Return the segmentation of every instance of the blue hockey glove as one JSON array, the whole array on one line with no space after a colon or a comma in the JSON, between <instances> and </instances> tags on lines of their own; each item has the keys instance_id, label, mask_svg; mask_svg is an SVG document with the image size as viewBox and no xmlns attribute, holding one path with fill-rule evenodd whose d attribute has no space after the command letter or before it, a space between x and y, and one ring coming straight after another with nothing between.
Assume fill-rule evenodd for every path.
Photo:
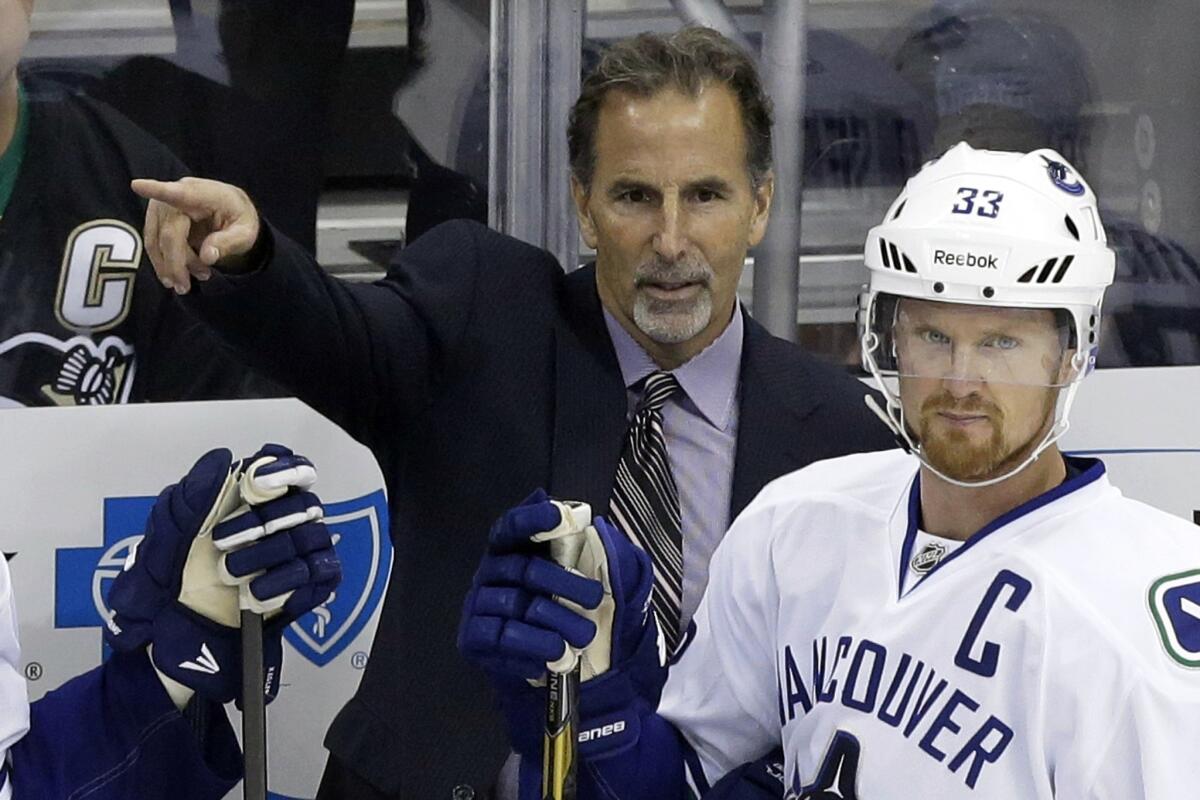
<instances>
[{"instance_id":1,"label":"blue hockey glove","mask_svg":"<svg viewBox=\"0 0 1200 800\"><path fill-rule=\"evenodd\" d=\"M105 636L114 649L125 652L150 645L152 661L178 705L183 687L217 702L240 701L241 658L239 593L245 593L240 605L264 614L264 693L269 702L277 692L282 660L282 634L287 625L328 598L342 572L316 496L307 491L316 477L311 462L278 445L267 445L251 458L234 461L228 449L213 450L201 458L180 482L162 491L147 521L145 536L131 551L122 573L116 578L108 596L109 615Z\"/></svg>"},{"instance_id":2,"label":"blue hockey glove","mask_svg":"<svg viewBox=\"0 0 1200 800\"><path fill-rule=\"evenodd\" d=\"M514 748L526 757L540 753L545 709L545 690L538 685L551 667L560 672L581 659L581 729L597 728L609 731L582 752L605 752L636 740L638 722L634 708L640 702L655 706L665 673L663 653L648 602L654 577L649 557L600 516L587 527L572 570L551 561L548 538L556 536L564 524L564 505L551 500L540 490L506 513L491 528L488 548L466 599L459 634L459 649L467 660L487 671L498 691Z\"/></svg>"}]
</instances>

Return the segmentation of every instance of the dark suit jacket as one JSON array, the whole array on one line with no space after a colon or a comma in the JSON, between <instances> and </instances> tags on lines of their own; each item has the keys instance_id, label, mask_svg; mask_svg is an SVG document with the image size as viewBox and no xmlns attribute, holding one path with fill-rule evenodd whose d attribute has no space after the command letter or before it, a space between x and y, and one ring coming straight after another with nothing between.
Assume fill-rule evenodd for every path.
<instances>
[{"instance_id":1,"label":"dark suit jacket","mask_svg":"<svg viewBox=\"0 0 1200 800\"><path fill-rule=\"evenodd\" d=\"M402 253L387 278L372 285L347 285L325 275L299 248L276 235L269 264L252 275L228 281L218 277L187 297L188 304L249 360L374 450L389 484L395 558L384 614L358 693L339 714L325 741L336 758L385 794L406 798L449 798L455 785L488 786L508 750L485 677L462 662L454 647L460 611L492 521L536 487L606 510L626 427L626 395L615 354L604 323L591 267L568 274L545 252L470 222L439 225ZM731 511L738 513L767 481L819 459L892 446L892 438L862 403L867 390L859 381L808 356L747 318L741 374L740 415ZM345 787L324 796L360 796Z\"/></svg>"}]
</instances>

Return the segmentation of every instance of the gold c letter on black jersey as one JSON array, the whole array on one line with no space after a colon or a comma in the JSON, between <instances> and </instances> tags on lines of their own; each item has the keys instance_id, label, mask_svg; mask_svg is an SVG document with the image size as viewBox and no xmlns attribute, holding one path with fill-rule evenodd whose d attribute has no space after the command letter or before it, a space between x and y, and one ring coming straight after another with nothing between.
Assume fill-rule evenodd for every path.
<instances>
[{"instance_id":1,"label":"gold c letter on black jersey","mask_svg":"<svg viewBox=\"0 0 1200 800\"><path fill-rule=\"evenodd\" d=\"M91 220L79 226L68 237L63 259L55 309L57 318L67 328L82 332L97 332L113 328L124 320L129 310L136 271L139 266L143 249L140 235L133 227L118 219Z\"/></svg>"}]
</instances>

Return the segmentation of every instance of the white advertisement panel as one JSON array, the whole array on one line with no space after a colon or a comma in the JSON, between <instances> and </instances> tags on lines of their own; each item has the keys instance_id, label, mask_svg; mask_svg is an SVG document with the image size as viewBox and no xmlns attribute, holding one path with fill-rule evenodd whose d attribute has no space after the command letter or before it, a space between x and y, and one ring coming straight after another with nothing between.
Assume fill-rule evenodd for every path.
<instances>
[{"instance_id":1,"label":"white advertisement panel","mask_svg":"<svg viewBox=\"0 0 1200 800\"><path fill-rule=\"evenodd\" d=\"M198 457L214 447L228 447L236 456L253 454L265 441L284 444L314 460L319 478L315 490L326 504L326 517L343 565L344 579L332 599L292 624L285 636L285 664L280 695L268 708L270 785L274 798L312 798L327 756L320 742L333 717L355 690L368 658L392 557L382 476L372 454L327 420L294 399L250 401L12 410L0 411L0 487L5 515L0 547L14 556L10 564L20 619L23 665L33 700L78 673L94 668L104 655L99 618L109 583L120 569L130 544L137 539L158 491L182 477ZM236 729L241 720L232 705L228 706Z\"/></svg>"},{"instance_id":2,"label":"white advertisement panel","mask_svg":"<svg viewBox=\"0 0 1200 800\"><path fill-rule=\"evenodd\" d=\"M1106 463L1111 480L1124 494L1200 524L1200 404L1200 366L1103 370L1090 375L1081 385L1071 417L1071 427L1061 443L1064 451L1099 457Z\"/></svg>"},{"instance_id":3,"label":"white advertisement panel","mask_svg":"<svg viewBox=\"0 0 1200 800\"><path fill-rule=\"evenodd\" d=\"M335 714L354 692L368 658L392 558L382 477L372 454L331 423L294 399L251 401L75 408L5 410L0 416L0 487L6 516L0 548L15 555L11 567L21 621L23 665L34 699L77 673L93 668L104 657L99 617L108 583L117 572L158 491L183 475L200 454L220 445L246 456L268 441L283 443L313 459L320 477L316 490L324 501L346 577L332 600L296 622L287 632L282 692L268 710L272 798L313 798L327 756L320 743ZM1115 483L1126 494L1193 521L1200 510L1200 367L1100 371L1086 379L1079 392L1064 450L1103 458ZM236 728L241 724L235 709L229 708Z\"/></svg>"}]
</instances>

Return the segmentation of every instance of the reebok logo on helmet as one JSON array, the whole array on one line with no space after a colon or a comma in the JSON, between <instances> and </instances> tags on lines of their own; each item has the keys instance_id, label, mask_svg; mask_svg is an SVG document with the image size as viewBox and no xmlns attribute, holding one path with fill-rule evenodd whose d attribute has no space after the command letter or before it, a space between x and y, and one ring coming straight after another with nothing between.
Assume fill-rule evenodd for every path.
<instances>
[{"instance_id":1,"label":"reebok logo on helmet","mask_svg":"<svg viewBox=\"0 0 1200 800\"><path fill-rule=\"evenodd\" d=\"M938 248L934 250L933 263L942 265L986 269L999 269L998 256L992 253L953 252L945 249Z\"/></svg>"}]
</instances>

